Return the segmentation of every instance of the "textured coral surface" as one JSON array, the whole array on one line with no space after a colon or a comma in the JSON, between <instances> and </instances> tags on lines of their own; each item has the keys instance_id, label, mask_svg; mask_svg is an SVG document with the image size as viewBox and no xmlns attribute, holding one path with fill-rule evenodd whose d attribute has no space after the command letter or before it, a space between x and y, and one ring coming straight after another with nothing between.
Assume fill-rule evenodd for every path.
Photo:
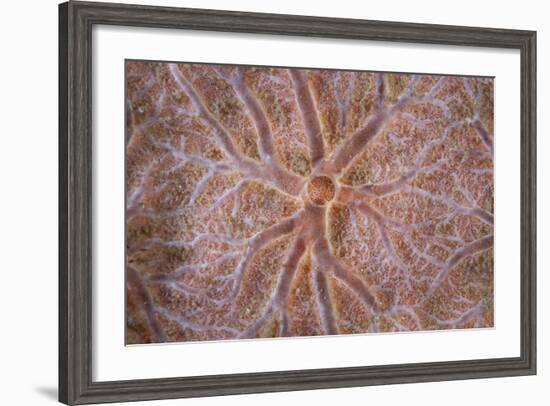
<instances>
[{"instance_id":1,"label":"textured coral surface","mask_svg":"<svg viewBox=\"0 0 550 406\"><path fill-rule=\"evenodd\" d=\"M127 344L156 342L363 333L489 327L493 325L493 82L491 78L400 74L128 61L126 65L127 107Z\"/></svg>"}]
</instances>

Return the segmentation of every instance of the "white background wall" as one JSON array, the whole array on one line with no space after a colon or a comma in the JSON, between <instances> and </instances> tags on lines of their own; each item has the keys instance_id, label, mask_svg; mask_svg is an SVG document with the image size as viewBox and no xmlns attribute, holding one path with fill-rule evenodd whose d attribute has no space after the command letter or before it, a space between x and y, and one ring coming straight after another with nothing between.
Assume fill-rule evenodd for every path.
<instances>
[{"instance_id":1,"label":"white background wall","mask_svg":"<svg viewBox=\"0 0 550 406\"><path fill-rule=\"evenodd\" d=\"M0 405L40 405L55 404L57 379L57 1L28 0L4 3L2 7L0 81L0 273L0 370L1 376ZM544 1L533 0L486 2L467 0L448 2L422 0L374 2L351 0L324 1L320 0L207 0L163 1L145 0L150 4L357 18L525 29L538 30L538 160L539 248L538 284L539 374L535 377L512 378L345 389L149 402L143 405L224 405L327 404L361 404L456 405L489 403L498 405L521 404L543 405L550 403L550 352L545 344L548 339L550 298L545 293L550 287L550 279L545 272L549 265L550 220L544 209L550 204L550 190L545 180L550 174L550 164L542 159L550 148L548 136L550 95L548 75L550 71L550 25Z\"/></svg>"}]
</instances>

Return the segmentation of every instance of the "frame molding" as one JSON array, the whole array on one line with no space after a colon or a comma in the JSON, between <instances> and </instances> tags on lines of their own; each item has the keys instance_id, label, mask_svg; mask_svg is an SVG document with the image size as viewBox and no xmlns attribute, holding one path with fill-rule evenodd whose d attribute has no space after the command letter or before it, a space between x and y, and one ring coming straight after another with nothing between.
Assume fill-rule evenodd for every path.
<instances>
[{"instance_id":1,"label":"frame molding","mask_svg":"<svg viewBox=\"0 0 550 406\"><path fill-rule=\"evenodd\" d=\"M536 374L536 32L530 31L344 19L193 9L79 2L70 1L59 5L59 400L67 405L82 404L299 390L526 375ZM91 131L92 47L91 32L94 24L288 35L466 46L519 49L521 57L521 357L492 359L290 371L120 381L96 382L92 380L92 152Z\"/></svg>"}]
</instances>

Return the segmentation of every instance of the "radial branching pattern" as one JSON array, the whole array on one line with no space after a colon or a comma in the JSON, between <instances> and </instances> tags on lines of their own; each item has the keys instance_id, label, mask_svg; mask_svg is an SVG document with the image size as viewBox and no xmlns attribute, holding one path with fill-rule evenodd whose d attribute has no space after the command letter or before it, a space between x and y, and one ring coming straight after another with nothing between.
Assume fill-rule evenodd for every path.
<instances>
[{"instance_id":1,"label":"radial branching pattern","mask_svg":"<svg viewBox=\"0 0 550 406\"><path fill-rule=\"evenodd\" d=\"M400 74L127 61L127 343L133 343L384 332L485 327L493 326L493 80L489 78Z\"/></svg>"}]
</instances>

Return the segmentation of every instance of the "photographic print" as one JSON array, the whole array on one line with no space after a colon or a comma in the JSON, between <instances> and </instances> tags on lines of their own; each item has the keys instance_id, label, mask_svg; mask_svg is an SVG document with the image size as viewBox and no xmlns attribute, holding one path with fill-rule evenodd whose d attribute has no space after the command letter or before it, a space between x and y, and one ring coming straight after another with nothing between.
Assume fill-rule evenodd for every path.
<instances>
[{"instance_id":1,"label":"photographic print","mask_svg":"<svg viewBox=\"0 0 550 406\"><path fill-rule=\"evenodd\" d=\"M493 179L493 78L487 77L249 66L126 60L126 344L398 332L494 327L493 239L494 186Z\"/></svg>"}]
</instances>

